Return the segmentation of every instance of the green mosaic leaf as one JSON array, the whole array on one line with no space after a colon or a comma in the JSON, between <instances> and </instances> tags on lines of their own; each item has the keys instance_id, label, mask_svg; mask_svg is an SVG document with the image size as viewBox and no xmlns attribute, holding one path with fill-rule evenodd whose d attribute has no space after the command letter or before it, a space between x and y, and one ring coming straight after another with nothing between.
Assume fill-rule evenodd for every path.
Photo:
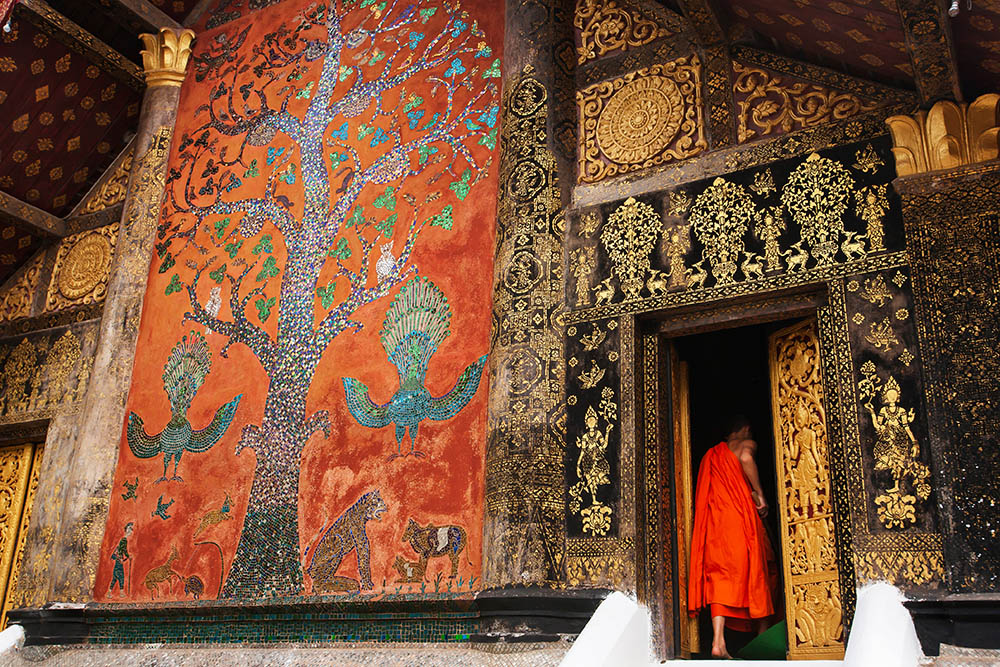
<instances>
[{"instance_id":1,"label":"green mosaic leaf","mask_svg":"<svg viewBox=\"0 0 1000 667\"><path fill-rule=\"evenodd\" d=\"M418 106L424 102L423 98L419 96L414 94L410 94L409 98L406 104L404 105L403 110L404 113L409 111Z\"/></svg>"},{"instance_id":2,"label":"green mosaic leaf","mask_svg":"<svg viewBox=\"0 0 1000 667\"><path fill-rule=\"evenodd\" d=\"M363 123L358 129L358 133L357 137L358 141L360 141L370 134L374 133L376 127L370 127Z\"/></svg>"},{"instance_id":3,"label":"green mosaic leaf","mask_svg":"<svg viewBox=\"0 0 1000 667\"><path fill-rule=\"evenodd\" d=\"M158 273L164 273L176 264L175 260L171 254L168 251L166 255L163 259L158 270Z\"/></svg>"},{"instance_id":4,"label":"green mosaic leaf","mask_svg":"<svg viewBox=\"0 0 1000 667\"><path fill-rule=\"evenodd\" d=\"M269 233L261 237L261 238L252 250L252 254L257 255L261 254L261 252L269 253L273 252L272 237Z\"/></svg>"},{"instance_id":5,"label":"green mosaic leaf","mask_svg":"<svg viewBox=\"0 0 1000 667\"><path fill-rule=\"evenodd\" d=\"M341 260L350 258L352 254L349 244L345 238L341 237L338 241L335 247L331 248L328 252L328 256Z\"/></svg>"},{"instance_id":6,"label":"green mosaic leaf","mask_svg":"<svg viewBox=\"0 0 1000 667\"><path fill-rule=\"evenodd\" d=\"M430 225L442 227L447 230L451 230L453 225L453 218L452 216L453 208L451 204L444 206L440 214L433 216L430 220Z\"/></svg>"},{"instance_id":7,"label":"green mosaic leaf","mask_svg":"<svg viewBox=\"0 0 1000 667\"><path fill-rule=\"evenodd\" d=\"M225 245L225 250L231 259L234 259L243 244L243 240L236 242L231 242Z\"/></svg>"},{"instance_id":8,"label":"green mosaic leaf","mask_svg":"<svg viewBox=\"0 0 1000 667\"><path fill-rule=\"evenodd\" d=\"M477 145L483 145L492 150L495 148L497 136L497 128L493 128L488 135L483 135L477 143Z\"/></svg>"},{"instance_id":9,"label":"green mosaic leaf","mask_svg":"<svg viewBox=\"0 0 1000 667\"><path fill-rule=\"evenodd\" d=\"M270 316L272 307L276 304L276 297L272 297L267 298L261 297L254 302L258 312L259 319L263 322L267 320Z\"/></svg>"},{"instance_id":10,"label":"green mosaic leaf","mask_svg":"<svg viewBox=\"0 0 1000 667\"><path fill-rule=\"evenodd\" d=\"M253 178L258 176L259 174L257 159L253 159L248 167L243 174L244 178Z\"/></svg>"},{"instance_id":11,"label":"green mosaic leaf","mask_svg":"<svg viewBox=\"0 0 1000 667\"><path fill-rule=\"evenodd\" d=\"M172 277L170 282L167 286L165 290L165 295L168 296L176 292L180 292L184 286L180 282L179 275L175 273Z\"/></svg>"},{"instance_id":12,"label":"green mosaic leaf","mask_svg":"<svg viewBox=\"0 0 1000 667\"><path fill-rule=\"evenodd\" d=\"M498 78L501 76L500 67L500 59L498 58L493 61L491 66L483 72L482 78Z\"/></svg>"},{"instance_id":13,"label":"green mosaic leaf","mask_svg":"<svg viewBox=\"0 0 1000 667\"><path fill-rule=\"evenodd\" d=\"M310 98L314 82L309 82L305 87L296 94L296 99L308 99Z\"/></svg>"},{"instance_id":14,"label":"green mosaic leaf","mask_svg":"<svg viewBox=\"0 0 1000 667\"><path fill-rule=\"evenodd\" d=\"M418 161L419 164L425 164L431 155L438 152L438 149L428 145L421 145L418 149L419 160Z\"/></svg>"},{"instance_id":15,"label":"green mosaic leaf","mask_svg":"<svg viewBox=\"0 0 1000 667\"><path fill-rule=\"evenodd\" d=\"M375 200L373 206L376 208L380 208L390 210L395 210L396 200L394 193L394 188L390 186L387 186L383 194L378 195Z\"/></svg>"},{"instance_id":16,"label":"green mosaic leaf","mask_svg":"<svg viewBox=\"0 0 1000 667\"><path fill-rule=\"evenodd\" d=\"M222 238L231 220L231 217L227 217L215 222L214 226L217 238L220 239Z\"/></svg>"},{"instance_id":17,"label":"green mosaic leaf","mask_svg":"<svg viewBox=\"0 0 1000 667\"><path fill-rule=\"evenodd\" d=\"M325 287L321 286L317 286L317 293L321 301L322 306L324 309L328 309L332 306L334 302L336 282L332 282Z\"/></svg>"},{"instance_id":18,"label":"green mosaic leaf","mask_svg":"<svg viewBox=\"0 0 1000 667\"><path fill-rule=\"evenodd\" d=\"M355 208L353 213L345 222L347 227L349 228L356 225L360 225L364 223L365 219L363 213L363 208L359 206Z\"/></svg>"},{"instance_id":19,"label":"green mosaic leaf","mask_svg":"<svg viewBox=\"0 0 1000 667\"><path fill-rule=\"evenodd\" d=\"M384 238L390 238L393 233L395 223L398 217L396 213L393 213L392 215L376 224L375 229L383 233Z\"/></svg>"},{"instance_id":20,"label":"green mosaic leaf","mask_svg":"<svg viewBox=\"0 0 1000 667\"><path fill-rule=\"evenodd\" d=\"M449 189L453 190L456 196L460 201L464 201L470 190L469 182L471 177L471 169L466 169L463 173L460 181L453 182L449 185Z\"/></svg>"},{"instance_id":21,"label":"green mosaic leaf","mask_svg":"<svg viewBox=\"0 0 1000 667\"><path fill-rule=\"evenodd\" d=\"M269 255L262 265L262 269L257 275L255 280L259 282L278 275L279 271L274 255Z\"/></svg>"},{"instance_id":22,"label":"green mosaic leaf","mask_svg":"<svg viewBox=\"0 0 1000 667\"><path fill-rule=\"evenodd\" d=\"M436 8L429 8L420 10L421 22L426 24L431 17L436 13Z\"/></svg>"},{"instance_id":23,"label":"green mosaic leaf","mask_svg":"<svg viewBox=\"0 0 1000 667\"><path fill-rule=\"evenodd\" d=\"M374 65L381 60L387 56L385 52L377 49L371 57L368 62L369 65ZM386 3L382 3L383 5Z\"/></svg>"},{"instance_id":24,"label":"green mosaic leaf","mask_svg":"<svg viewBox=\"0 0 1000 667\"><path fill-rule=\"evenodd\" d=\"M226 274L227 266L226 262L221 266L209 273L209 277L213 280L218 284L222 284L221 283Z\"/></svg>"}]
</instances>

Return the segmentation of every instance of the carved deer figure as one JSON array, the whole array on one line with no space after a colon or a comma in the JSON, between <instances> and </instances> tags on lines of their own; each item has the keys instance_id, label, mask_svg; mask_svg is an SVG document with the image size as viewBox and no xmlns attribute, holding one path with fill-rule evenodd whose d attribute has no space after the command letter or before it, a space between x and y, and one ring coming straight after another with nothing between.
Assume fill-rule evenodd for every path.
<instances>
[{"instance_id":1,"label":"carved deer figure","mask_svg":"<svg viewBox=\"0 0 1000 667\"><path fill-rule=\"evenodd\" d=\"M705 260L703 259L695 263L688 271L688 284L689 288L703 288L708 275L702 266Z\"/></svg>"},{"instance_id":2,"label":"carved deer figure","mask_svg":"<svg viewBox=\"0 0 1000 667\"><path fill-rule=\"evenodd\" d=\"M593 288L595 293L595 305L610 304L615 294L616 289L611 284L611 278L608 278L603 281Z\"/></svg>"},{"instance_id":3,"label":"carved deer figure","mask_svg":"<svg viewBox=\"0 0 1000 667\"><path fill-rule=\"evenodd\" d=\"M788 272L792 272L805 270L807 262L809 258L809 253L801 247L802 242L801 240L791 245L790 249L783 254L783 256L788 256L787 261ZM794 254L791 249L795 250Z\"/></svg>"},{"instance_id":4,"label":"carved deer figure","mask_svg":"<svg viewBox=\"0 0 1000 667\"><path fill-rule=\"evenodd\" d=\"M755 253L744 251L745 259L740 266L744 276L748 280L753 278L760 279L764 279L764 267L760 256Z\"/></svg>"},{"instance_id":5,"label":"carved deer figure","mask_svg":"<svg viewBox=\"0 0 1000 667\"><path fill-rule=\"evenodd\" d=\"M653 269L652 268L650 278L646 281L646 286L651 296L655 297L664 295L667 290L669 274Z\"/></svg>"},{"instance_id":6,"label":"carved deer figure","mask_svg":"<svg viewBox=\"0 0 1000 667\"><path fill-rule=\"evenodd\" d=\"M155 599L155 593L157 593L159 584L169 581L173 576L179 581L184 581L184 578L178 573L172 569L172 564L179 556L176 545L173 545L170 556L165 563L149 570L145 576L144 581L146 588L150 591L151 599Z\"/></svg>"},{"instance_id":7,"label":"carved deer figure","mask_svg":"<svg viewBox=\"0 0 1000 667\"><path fill-rule=\"evenodd\" d=\"M866 234L858 234L852 231L844 231L847 237L841 245L841 249L847 261L851 261L862 258L867 254L865 248L865 242L868 238Z\"/></svg>"}]
</instances>

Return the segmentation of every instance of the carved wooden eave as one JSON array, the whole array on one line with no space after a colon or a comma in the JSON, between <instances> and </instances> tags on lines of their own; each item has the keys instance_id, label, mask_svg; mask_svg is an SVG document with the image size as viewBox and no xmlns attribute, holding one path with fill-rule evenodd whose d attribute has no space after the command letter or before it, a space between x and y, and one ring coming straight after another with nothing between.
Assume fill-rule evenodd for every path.
<instances>
[{"instance_id":1,"label":"carved wooden eave","mask_svg":"<svg viewBox=\"0 0 1000 667\"><path fill-rule=\"evenodd\" d=\"M164 27L178 29L182 28L180 23L146 0L107 0L114 12L124 12L132 19L132 23L142 25L144 30L151 31L156 31Z\"/></svg>"},{"instance_id":2,"label":"carved wooden eave","mask_svg":"<svg viewBox=\"0 0 1000 667\"><path fill-rule=\"evenodd\" d=\"M944 101L937 102L927 111L919 111L912 115L895 115L886 119L894 144L892 151L895 157L897 173L900 177L947 169L997 159L1000 155L1000 94L986 94L969 104Z\"/></svg>"},{"instance_id":3,"label":"carved wooden eave","mask_svg":"<svg viewBox=\"0 0 1000 667\"><path fill-rule=\"evenodd\" d=\"M88 215L116 206L124 201L127 190L128 180L133 158L134 144L134 137L87 193L75 207L67 218Z\"/></svg>"},{"instance_id":4,"label":"carved wooden eave","mask_svg":"<svg viewBox=\"0 0 1000 667\"><path fill-rule=\"evenodd\" d=\"M55 10L42 0L21 0L15 9L18 16L30 22L39 29L89 60L113 77L136 90L142 90L144 83L141 68L117 51Z\"/></svg>"},{"instance_id":5,"label":"carved wooden eave","mask_svg":"<svg viewBox=\"0 0 1000 667\"><path fill-rule=\"evenodd\" d=\"M0 217L10 218L38 231L44 237L62 237L66 235L66 228L63 220L5 193L0 192Z\"/></svg>"}]
</instances>

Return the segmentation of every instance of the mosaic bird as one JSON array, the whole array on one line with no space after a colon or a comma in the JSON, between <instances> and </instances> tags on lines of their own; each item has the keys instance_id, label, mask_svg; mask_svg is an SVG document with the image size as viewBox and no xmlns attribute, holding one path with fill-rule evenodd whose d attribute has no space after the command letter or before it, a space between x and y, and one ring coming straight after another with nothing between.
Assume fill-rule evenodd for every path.
<instances>
[{"instance_id":1,"label":"mosaic bird","mask_svg":"<svg viewBox=\"0 0 1000 667\"><path fill-rule=\"evenodd\" d=\"M476 392L486 360L485 354L462 372L452 389L440 397L433 397L424 385L429 360L449 333L451 310L446 297L429 279L416 277L408 281L388 309L380 335L381 341L391 363L396 366L399 378L399 388L388 403L378 406L369 397L369 387L354 378L343 378L348 409L360 425L372 428L382 428L394 422L398 450L389 459L412 454L421 458L424 454L415 448L419 424L426 419L441 421L449 419L462 410ZM401 443L408 427L412 449L406 454L401 453Z\"/></svg>"},{"instance_id":2,"label":"mosaic bird","mask_svg":"<svg viewBox=\"0 0 1000 667\"><path fill-rule=\"evenodd\" d=\"M238 395L217 410L210 424L201 430L193 430L187 414L196 393L204 381L211 367L211 352L203 335L193 331L183 338L172 350L165 365L162 378L171 408L171 419L159 434L152 436L145 432L142 418L134 412L129 413L127 429L127 442L132 453L139 458L151 458L159 454L163 455L164 475L155 482L167 481L167 470L170 459L174 458L174 471L170 480L184 481L177 474L177 467L184 452L200 453L208 450L218 442L231 424L242 395Z\"/></svg>"}]
</instances>

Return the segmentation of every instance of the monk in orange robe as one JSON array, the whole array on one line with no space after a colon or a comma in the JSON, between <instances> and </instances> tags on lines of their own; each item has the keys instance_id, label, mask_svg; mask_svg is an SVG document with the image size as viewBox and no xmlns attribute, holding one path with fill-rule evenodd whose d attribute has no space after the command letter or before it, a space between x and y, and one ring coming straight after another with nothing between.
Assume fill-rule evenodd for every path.
<instances>
[{"instance_id":1,"label":"monk in orange robe","mask_svg":"<svg viewBox=\"0 0 1000 667\"><path fill-rule=\"evenodd\" d=\"M750 631L755 625L758 633L767 627L767 619L776 613L772 597L777 584L777 569L775 559L761 519L767 513L768 507L763 495L754 456L756 449L747 419L741 417L734 420L729 436L706 453L701 462L697 479L694 522L690 553L688 600L689 615L695 616L706 606L710 607L713 629L712 656L729 658L723 633L725 625L737 631Z\"/></svg>"}]
</instances>

